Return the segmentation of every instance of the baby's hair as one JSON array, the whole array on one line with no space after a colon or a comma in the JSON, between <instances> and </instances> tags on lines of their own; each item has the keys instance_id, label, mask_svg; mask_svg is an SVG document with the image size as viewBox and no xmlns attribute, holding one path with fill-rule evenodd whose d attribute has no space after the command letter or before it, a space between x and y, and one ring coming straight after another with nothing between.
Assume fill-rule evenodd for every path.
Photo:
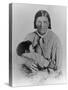
<instances>
[{"instance_id":1,"label":"baby's hair","mask_svg":"<svg viewBox=\"0 0 68 90\"><path fill-rule=\"evenodd\" d=\"M25 53L25 51L30 52L29 47L32 43L31 41L27 40L28 41L24 41L19 44L16 51L18 53L16 54L20 56Z\"/></svg>"}]
</instances>

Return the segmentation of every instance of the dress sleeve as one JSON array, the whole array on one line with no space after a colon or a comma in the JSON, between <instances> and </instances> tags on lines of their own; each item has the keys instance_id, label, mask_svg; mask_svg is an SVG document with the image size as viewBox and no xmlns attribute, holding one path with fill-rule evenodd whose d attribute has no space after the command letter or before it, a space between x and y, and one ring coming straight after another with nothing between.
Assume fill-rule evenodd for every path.
<instances>
[{"instance_id":1,"label":"dress sleeve","mask_svg":"<svg viewBox=\"0 0 68 90\"><path fill-rule=\"evenodd\" d=\"M61 44L59 40L57 39L55 40L54 40L51 50L50 58L51 60L50 68L53 68L55 70L60 70L62 65L62 58L61 60L62 54L61 55L62 51L61 53L62 48L61 50Z\"/></svg>"},{"instance_id":2,"label":"dress sleeve","mask_svg":"<svg viewBox=\"0 0 68 90\"><path fill-rule=\"evenodd\" d=\"M56 47L55 52L55 57L54 55L56 62L57 63L55 63L57 67L57 70L61 70L62 66L62 46L60 41L58 40L57 40L56 45L55 49Z\"/></svg>"}]
</instances>

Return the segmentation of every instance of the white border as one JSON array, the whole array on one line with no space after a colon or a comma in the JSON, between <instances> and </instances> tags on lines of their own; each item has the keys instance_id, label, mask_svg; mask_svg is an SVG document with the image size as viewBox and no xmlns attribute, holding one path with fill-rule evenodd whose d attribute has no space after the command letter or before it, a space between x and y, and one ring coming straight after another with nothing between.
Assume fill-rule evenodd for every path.
<instances>
[{"instance_id":1,"label":"white border","mask_svg":"<svg viewBox=\"0 0 68 90\"><path fill-rule=\"evenodd\" d=\"M9 55L9 52L8 54L9 48L9 44L8 46L9 42L8 44L9 36L9 32L8 34L9 28L8 29L9 25L9 21L8 23L9 18L7 17L9 17L8 8L8 4L11 3L26 3L39 4L54 5L60 5L67 6L68 7L68 0L0 0L0 90L6 90L4 89L8 90L7 89L11 90L12 89L17 89L15 90L20 89L22 90L23 89L27 90L26 89L34 90L32 89L36 90L34 89L39 89L39 90L43 89L50 90L48 89L52 90L50 89L54 90L57 89L55 90L59 89L60 90L60 89L65 90L63 89L67 90L68 88L68 84L66 85L50 85L42 86L28 87L21 87L17 88L19 87L15 88L12 88L8 86L8 76L9 70L8 72L9 64L9 57L8 59ZM67 32L67 46L68 44L68 31ZM68 17L67 19L67 25L68 23ZM67 16L68 14L68 9L67 10ZM68 53L68 48L67 47L67 51ZM68 54L67 55L67 60L68 58ZM68 25L67 28L68 29ZM68 65L68 61L67 64ZM66 67L68 68L68 66ZM66 71L68 72L68 70ZM66 74L68 75L68 73Z\"/></svg>"}]
</instances>

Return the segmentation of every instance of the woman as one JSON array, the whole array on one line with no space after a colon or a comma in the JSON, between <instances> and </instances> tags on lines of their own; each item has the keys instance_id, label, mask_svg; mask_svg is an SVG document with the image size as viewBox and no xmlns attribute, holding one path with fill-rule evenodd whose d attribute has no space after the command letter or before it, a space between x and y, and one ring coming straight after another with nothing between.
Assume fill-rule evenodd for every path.
<instances>
[{"instance_id":1,"label":"woman","mask_svg":"<svg viewBox=\"0 0 68 90\"><path fill-rule=\"evenodd\" d=\"M45 68L46 70L46 67L44 63L46 63L47 60L48 62L47 69L49 73L51 68L53 70L55 71L60 70L62 61L61 60L61 44L59 39L53 31L52 33L51 26L51 20L49 15L47 11L43 10L39 10L36 14L35 16L34 23L34 27L36 30L36 31L29 34L27 36L24 40L25 41L29 41L27 40L31 41L32 45L32 47L34 50L34 52L40 55L44 58L44 61L39 61L38 63L39 65L41 68L43 65L44 70ZM33 63L32 64L30 63L29 67L34 69L32 70L38 71L37 64ZM39 64L40 63L42 63L42 65L41 67L41 64Z\"/></svg>"}]
</instances>

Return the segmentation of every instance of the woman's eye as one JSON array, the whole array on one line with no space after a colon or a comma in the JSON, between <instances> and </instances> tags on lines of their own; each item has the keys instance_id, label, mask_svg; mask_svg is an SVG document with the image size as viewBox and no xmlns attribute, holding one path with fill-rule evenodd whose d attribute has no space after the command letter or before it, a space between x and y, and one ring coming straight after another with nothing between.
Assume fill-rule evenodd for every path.
<instances>
[{"instance_id":1,"label":"woman's eye","mask_svg":"<svg viewBox=\"0 0 68 90\"><path fill-rule=\"evenodd\" d=\"M38 23L41 23L41 21L38 21Z\"/></svg>"},{"instance_id":2,"label":"woman's eye","mask_svg":"<svg viewBox=\"0 0 68 90\"><path fill-rule=\"evenodd\" d=\"M45 20L44 23L47 23Z\"/></svg>"}]
</instances>

